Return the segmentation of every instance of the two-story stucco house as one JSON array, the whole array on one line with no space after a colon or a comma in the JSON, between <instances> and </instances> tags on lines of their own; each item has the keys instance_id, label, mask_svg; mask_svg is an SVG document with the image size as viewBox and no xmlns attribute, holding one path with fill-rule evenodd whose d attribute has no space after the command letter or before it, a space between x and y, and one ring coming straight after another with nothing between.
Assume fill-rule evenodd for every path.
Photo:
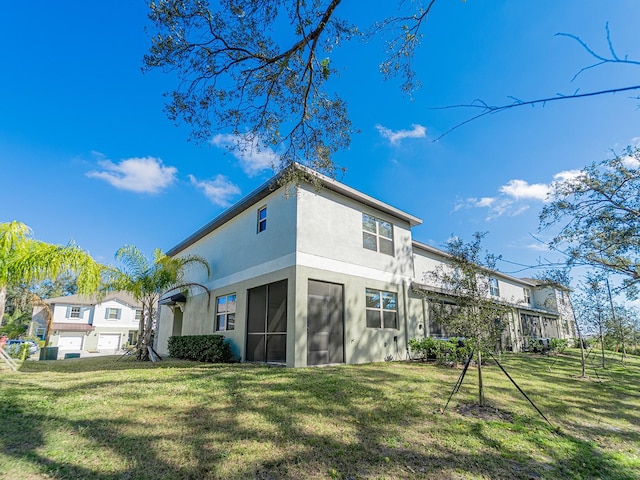
<instances>
[{"instance_id":1,"label":"two-story stucco house","mask_svg":"<svg viewBox=\"0 0 640 480\"><path fill-rule=\"evenodd\" d=\"M60 351L73 352L84 351L115 351L129 343L134 343L137 337L142 308L139 304L131 295L124 292L114 292L102 298L74 295L52 298L46 301L52 314L50 337L50 345L58 347ZM45 338L47 325L46 314L42 307L34 307L30 334Z\"/></svg>"},{"instance_id":2,"label":"two-story stucco house","mask_svg":"<svg viewBox=\"0 0 640 480\"><path fill-rule=\"evenodd\" d=\"M360 363L405 358L409 338L428 335L444 335L429 322L429 302L438 298L437 289L425 296L425 272L447 259L444 252L412 240L411 228L421 223L420 219L327 177L307 171L316 176L322 188L303 183L292 193L277 184L276 176L166 253L170 256L199 254L210 262L211 275L194 271L189 280L205 285L210 295L195 291L187 299L180 293L170 292L162 298L156 338L156 350L166 354L169 336L219 333L226 336L240 361L277 363L293 367L339 363ZM496 272L493 295L513 304L515 309L509 332L505 333L505 348L521 349L527 336L569 336L571 318L539 300L549 296L532 281L513 278Z\"/></svg>"}]
</instances>

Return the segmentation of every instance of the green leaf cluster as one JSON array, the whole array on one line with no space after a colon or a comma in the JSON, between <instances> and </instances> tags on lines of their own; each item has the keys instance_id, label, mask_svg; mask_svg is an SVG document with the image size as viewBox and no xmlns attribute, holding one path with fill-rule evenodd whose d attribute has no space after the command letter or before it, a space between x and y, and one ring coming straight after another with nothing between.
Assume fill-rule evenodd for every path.
<instances>
[{"instance_id":1,"label":"green leaf cluster","mask_svg":"<svg viewBox=\"0 0 640 480\"><path fill-rule=\"evenodd\" d=\"M553 184L549 202L543 209L540 216L540 226L544 229L561 226L550 244L552 248L564 252L572 265L591 265L622 275L630 296L637 296L637 287L640 281L640 148L628 148L624 154L587 166L576 176Z\"/></svg>"},{"instance_id":2,"label":"green leaf cluster","mask_svg":"<svg viewBox=\"0 0 640 480\"><path fill-rule=\"evenodd\" d=\"M443 364L456 364L466 362L471 352L470 347L461 339L454 338L446 339L438 339L431 337L425 337L421 338L413 338L409 340L408 345L414 359L419 358L423 360L432 359Z\"/></svg>"},{"instance_id":3,"label":"green leaf cluster","mask_svg":"<svg viewBox=\"0 0 640 480\"><path fill-rule=\"evenodd\" d=\"M233 355L229 343L224 336L218 335L191 335L189 336L171 336L168 340L168 350L171 357L188 360L212 363L230 363L233 359Z\"/></svg>"}]
</instances>

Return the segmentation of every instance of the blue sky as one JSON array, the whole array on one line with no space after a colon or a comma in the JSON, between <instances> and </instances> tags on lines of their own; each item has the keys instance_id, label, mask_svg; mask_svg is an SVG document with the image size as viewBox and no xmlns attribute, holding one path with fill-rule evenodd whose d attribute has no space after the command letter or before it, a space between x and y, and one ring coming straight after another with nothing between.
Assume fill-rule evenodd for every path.
<instances>
[{"instance_id":1,"label":"blue sky","mask_svg":"<svg viewBox=\"0 0 640 480\"><path fill-rule=\"evenodd\" d=\"M467 109L435 110L431 108L483 100L494 105L509 103L512 96L523 100L637 84L640 66L604 65L574 75L595 61L576 41L554 35L563 32L579 36L599 53L608 54L605 26L607 21L618 56L640 59L637 25L640 21L640 1L549 0L519 1L440 0L433 7L415 63L423 87L410 100L401 94L396 82L383 82L377 70L383 55L379 43L351 44L335 52L341 71L333 86L348 102L354 126L360 130L349 150L338 153L334 160L348 170L338 180L423 219L424 224L414 229L414 239L442 248L453 234L470 240L474 231L487 231L486 248L504 257L499 269L517 276L531 276L535 272L517 267L555 258L532 235L548 240L548 232L537 233L538 217L548 185L558 176L610 156L612 150L638 143L640 135L640 101L621 94L514 109L471 122L434 142L441 134L475 113ZM141 73L142 58L149 46L147 7L144 1L78 2L30 1L4 3L0 17L0 28L4 35L0 81L0 221L20 220L33 228L35 238L54 243L74 241L105 263L113 262L113 254L121 245L134 244L149 254L157 247L167 250L272 176L263 157L236 158L224 149L228 132L222 132L204 146L188 142L188 129L174 126L164 115L162 93L175 87L175 79L161 72ZM379 0L362 12L359 2L343 2L336 12L346 17L372 19L385 1Z\"/></svg>"}]
</instances>

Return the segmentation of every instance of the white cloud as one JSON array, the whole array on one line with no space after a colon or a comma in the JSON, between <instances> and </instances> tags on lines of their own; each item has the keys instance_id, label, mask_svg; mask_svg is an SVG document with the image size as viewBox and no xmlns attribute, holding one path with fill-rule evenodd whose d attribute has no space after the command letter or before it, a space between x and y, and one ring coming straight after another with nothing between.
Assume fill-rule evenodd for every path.
<instances>
[{"instance_id":1,"label":"white cloud","mask_svg":"<svg viewBox=\"0 0 640 480\"><path fill-rule=\"evenodd\" d=\"M556 173L550 183L539 183L531 184L524 180L520 179L514 179L509 181L498 189L500 195L492 197L471 197L457 202L454 208L454 212L464 208L484 208L489 209L485 220L489 221L504 216L515 217L527 211L530 207L529 201L544 202L548 201L548 194L550 193L553 183L557 182L570 181L583 173L579 170L568 170Z\"/></svg>"},{"instance_id":2,"label":"white cloud","mask_svg":"<svg viewBox=\"0 0 640 480\"><path fill-rule=\"evenodd\" d=\"M527 245L524 247L530 250L544 252L548 252L550 251L546 243L538 242L536 243L531 243Z\"/></svg>"},{"instance_id":3,"label":"white cloud","mask_svg":"<svg viewBox=\"0 0 640 480\"><path fill-rule=\"evenodd\" d=\"M463 200L459 200L456 204L454 208L455 211L465 208L480 207L478 208L489 207L496 203L497 197L483 197L479 199L474 197L471 197Z\"/></svg>"},{"instance_id":4,"label":"white cloud","mask_svg":"<svg viewBox=\"0 0 640 480\"><path fill-rule=\"evenodd\" d=\"M406 138L426 138L426 129L424 126L417 124L412 124L410 130L402 130L394 131L388 128L378 124L375 127L383 138L386 138L393 145Z\"/></svg>"},{"instance_id":5,"label":"white cloud","mask_svg":"<svg viewBox=\"0 0 640 480\"><path fill-rule=\"evenodd\" d=\"M215 204L223 207L227 207L231 205L231 199L235 196L240 195L241 191L239 187L231 182L224 175L218 175L212 179L199 181L192 175L188 175L192 185L201 190L210 201Z\"/></svg>"},{"instance_id":6,"label":"white cloud","mask_svg":"<svg viewBox=\"0 0 640 480\"><path fill-rule=\"evenodd\" d=\"M640 168L640 161L637 157L633 156L624 156L626 157L622 158L622 163L626 168L631 169L636 169Z\"/></svg>"},{"instance_id":7,"label":"white cloud","mask_svg":"<svg viewBox=\"0 0 640 480\"><path fill-rule=\"evenodd\" d=\"M524 180L514 179L516 180L511 180L505 185L500 188L500 192L508 196L518 200L523 199L531 199L544 201L549 193L549 184L530 184Z\"/></svg>"},{"instance_id":8,"label":"white cloud","mask_svg":"<svg viewBox=\"0 0 640 480\"><path fill-rule=\"evenodd\" d=\"M144 193L158 193L165 188L174 182L177 171L175 167L164 166L161 159L149 156L142 158L133 158L125 159L118 163L115 163L107 159L97 161L103 169L102 171L90 171L86 175L91 178L97 178L105 181L118 189ZM104 158L104 156L95 152L99 156Z\"/></svg>"},{"instance_id":9,"label":"white cloud","mask_svg":"<svg viewBox=\"0 0 640 480\"><path fill-rule=\"evenodd\" d=\"M213 137L211 142L214 146L230 150L233 156L240 161L241 166L244 172L250 176L254 176L263 171L272 168L278 160L278 155L274 150L261 144L257 138L250 138L246 136L227 134L218 134Z\"/></svg>"},{"instance_id":10,"label":"white cloud","mask_svg":"<svg viewBox=\"0 0 640 480\"><path fill-rule=\"evenodd\" d=\"M582 170L568 170L566 171L562 171L558 173L553 176L553 180L556 181L562 182L563 181L570 181L576 178L582 174Z\"/></svg>"}]
</instances>

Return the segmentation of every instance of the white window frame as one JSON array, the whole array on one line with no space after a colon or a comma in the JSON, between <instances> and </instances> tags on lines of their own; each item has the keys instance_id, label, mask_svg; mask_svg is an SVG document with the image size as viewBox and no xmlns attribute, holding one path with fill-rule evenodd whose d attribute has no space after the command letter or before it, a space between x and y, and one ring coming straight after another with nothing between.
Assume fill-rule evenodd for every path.
<instances>
[{"instance_id":1,"label":"white window frame","mask_svg":"<svg viewBox=\"0 0 640 480\"><path fill-rule=\"evenodd\" d=\"M393 256L395 251L394 244L394 225L391 223L369 214L363 212L362 215L363 248L374 251ZM368 219L372 220L375 225L375 231L365 228L369 223ZM376 245L374 250L373 245L367 245L367 238L371 239L375 238ZM387 226L391 236L384 235L382 226ZM382 245L386 245L386 241L390 243L390 251L384 251Z\"/></svg>"},{"instance_id":2,"label":"white window frame","mask_svg":"<svg viewBox=\"0 0 640 480\"><path fill-rule=\"evenodd\" d=\"M365 316L365 320L367 328L384 329L390 330L388 329L398 330L398 294L395 292L391 292L378 289L366 288L365 293L365 303L366 309ZM378 326L369 326L367 316L369 312L378 312L380 322ZM391 327L385 327L384 320L385 313L394 313L395 317L395 326ZM368 305L367 298L373 294L377 294L378 298L379 306L376 307ZM393 303L396 308L385 308L384 296L392 296L394 299Z\"/></svg>"},{"instance_id":3,"label":"white window frame","mask_svg":"<svg viewBox=\"0 0 640 480\"><path fill-rule=\"evenodd\" d=\"M135 311L134 320L139 321L141 320L142 316L142 309L135 309Z\"/></svg>"},{"instance_id":4,"label":"white window frame","mask_svg":"<svg viewBox=\"0 0 640 480\"><path fill-rule=\"evenodd\" d=\"M489 280L489 294L493 297L498 297L500 296L499 283L498 279L494 277L490 277Z\"/></svg>"},{"instance_id":5,"label":"white window frame","mask_svg":"<svg viewBox=\"0 0 640 480\"><path fill-rule=\"evenodd\" d=\"M257 212L257 232L258 234L267 230L267 215L268 214L266 205L263 205L265 206L260 207ZM264 217L260 216L264 211Z\"/></svg>"},{"instance_id":6,"label":"white window frame","mask_svg":"<svg viewBox=\"0 0 640 480\"><path fill-rule=\"evenodd\" d=\"M235 292L230 294L216 297L216 312L214 324L214 331L231 331L235 330L235 324L237 304L237 296ZM232 328L229 328L229 317L233 316L233 323ZM225 308L221 311L222 299L224 299Z\"/></svg>"},{"instance_id":7,"label":"white window frame","mask_svg":"<svg viewBox=\"0 0 640 480\"><path fill-rule=\"evenodd\" d=\"M82 307L80 306L71 306L70 309L69 318L82 318Z\"/></svg>"},{"instance_id":8,"label":"white window frame","mask_svg":"<svg viewBox=\"0 0 640 480\"><path fill-rule=\"evenodd\" d=\"M525 303L530 304L531 304L531 289L527 288L528 287L523 287L523 294Z\"/></svg>"},{"instance_id":9,"label":"white window frame","mask_svg":"<svg viewBox=\"0 0 640 480\"><path fill-rule=\"evenodd\" d=\"M105 319L111 321L116 321L120 319L121 317L121 313L122 309L118 308L106 308L106 310ZM112 313L115 313L115 317L112 317Z\"/></svg>"}]
</instances>

